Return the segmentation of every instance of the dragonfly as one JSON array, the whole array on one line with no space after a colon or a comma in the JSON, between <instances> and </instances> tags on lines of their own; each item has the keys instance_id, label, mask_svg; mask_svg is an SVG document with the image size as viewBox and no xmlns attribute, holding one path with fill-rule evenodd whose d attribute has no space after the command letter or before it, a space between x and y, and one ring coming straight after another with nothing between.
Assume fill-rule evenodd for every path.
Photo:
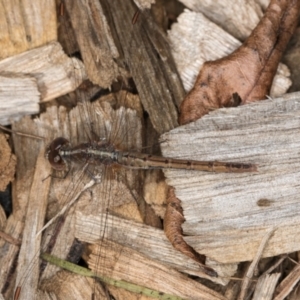
<instances>
[{"instance_id":1,"label":"dragonfly","mask_svg":"<svg viewBox=\"0 0 300 300\"><path fill-rule=\"evenodd\" d=\"M98 213L104 212L102 221L104 225L103 233L99 233L100 237L112 239L112 237L106 235L107 227L114 227L114 220L106 217L107 211L113 206L118 206L118 198L127 198L125 190L130 190L126 185L130 185L128 178L140 170L159 169L180 169L194 172L201 171L205 172L240 173L255 172L258 167L254 164L248 163L205 161L199 161L195 160L170 158L133 151L125 150L141 143L139 138L135 138L133 132L142 126L132 116L132 112L121 109L114 111L110 108L99 108L99 103L92 104L84 103L71 112L70 123L76 120L76 128L66 137L60 136L52 140L46 148L45 152L48 163L56 172L66 173L71 180L63 186L63 178L54 178L56 188L63 189L63 201L68 204L84 183L100 174L101 180L97 192L95 188L94 194L99 193L101 204L97 198L94 210ZM198 266L202 271L211 276L216 273L209 266ZM77 121L88 115L88 120ZM26 284L26 278L21 286L22 290ZM74 211L67 211L70 216L74 215ZM57 228L60 219L52 227ZM55 115L54 109L47 114ZM62 233L63 240L66 233ZM127 96L128 92L121 93ZM76 135L80 132L80 137ZM137 180L131 178L133 182ZM63 243L60 239L59 244ZM73 140L72 144L69 140Z\"/></svg>"},{"instance_id":2,"label":"dragonfly","mask_svg":"<svg viewBox=\"0 0 300 300\"><path fill-rule=\"evenodd\" d=\"M89 108L84 104L81 113L76 113L77 124L75 128L69 130L69 134L60 136L52 141L46 151L49 162L53 169L57 171L65 171L69 175L73 175L71 181L67 186L63 202L69 202L71 197L78 188L81 183L87 178L94 178L100 173L102 191L99 193L108 197L101 205L101 211L106 212L117 198L114 194L112 186L114 181L118 186L117 191L120 192L123 186L121 178L128 177L117 171L121 168L129 169L129 173L140 170L155 169L171 169L169 168L197 171L236 173L252 172L256 171L256 165L249 163L223 162L218 162L214 161L208 162L186 159L180 159L161 157L129 150L124 148L132 148L132 145L125 147L121 144L128 140L133 131L138 127L132 125L126 128L126 134L123 134L122 127L126 127L128 123L126 118L121 114L113 124L106 123L99 119L93 120L93 115L103 116L103 113L96 113L96 110ZM79 132L84 132L85 140L81 137L75 136ZM97 130L91 125L85 125L88 123L104 128ZM61 179L55 179L58 186L61 186ZM105 216L102 221L104 223L109 219ZM107 223L104 227L108 227L113 224ZM62 133L66 133L67 129L63 128ZM209 272L209 268L202 267ZM21 285L22 290L26 283ZM46 239L49 235L45 233ZM73 215L69 210L68 214ZM78 119L82 120L80 123ZM101 125L95 123L101 123Z\"/></svg>"}]
</instances>

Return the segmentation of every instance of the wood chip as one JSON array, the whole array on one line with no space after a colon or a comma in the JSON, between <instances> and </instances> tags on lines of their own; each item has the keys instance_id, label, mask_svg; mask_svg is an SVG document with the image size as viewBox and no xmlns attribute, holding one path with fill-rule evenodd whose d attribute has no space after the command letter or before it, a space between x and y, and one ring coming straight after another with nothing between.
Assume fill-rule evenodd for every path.
<instances>
[{"instance_id":1,"label":"wood chip","mask_svg":"<svg viewBox=\"0 0 300 300\"><path fill-rule=\"evenodd\" d=\"M75 58L69 58L63 51L58 42L53 42L46 45L0 61L0 72L5 89L1 89L0 97L1 105L1 115L0 122L5 125L11 123L10 119L18 120L25 112L35 114L39 112L39 101L46 101L50 100L74 90L79 86L86 77L83 65L81 61Z\"/></svg>"},{"instance_id":2,"label":"wood chip","mask_svg":"<svg viewBox=\"0 0 300 300\"><path fill-rule=\"evenodd\" d=\"M216 266L212 261L211 267L216 268L221 278L212 278L204 274L196 262L174 249L164 234L163 230L155 228L131 221L109 215L107 218L107 222L110 226L106 229L106 233L110 240L125 246L129 247L138 252L156 261L185 273L209 279L223 285L228 283L228 277L233 276L236 271L235 266L229 265ZM94 243L101 238L104 224L101 224L102 216L85 215L79 212L76 212L76 220L75 224L76 228L76 237L80 240L89 243ZM123 235L125 231L127 235Z\"/></svg>"},{"instance_id":3,"label":"wood chip","mask_svg":"<svg viewBox=\"0 0 300 300\"><path fill-rule=\"evenodd\" d=\"M34 7L28 2L20 3L5 0L1 2L2 8L0 12L1 26L0 41L1 39L0 59L12 56L23 52L46 44L57 39L57 23L55 2L51 1L44 1L35 3Z\"/></svg>"},{"instance_id":4,"label":"wood chip","mask_svg":"<svg viewBox=\"0 0 300 300\"><path fill-rule=\"evenodd\" d=\"M25 76L14 73L6 74L1 73L0 78L0 101L1 105L0 114L0 123L4 125L10 124L14 121L18 121L22 117L26 115L35 114L39 113L39 109L40 93L38 89L36 77L35 79L33 76Z\"/></svg>"},{"instance_id":5,"label":"wood chip","mask_svg":"<svg viewBox=\"0 0 300 300\"><path fill-rule=\"evenodd\" d=\"M282 274L280 273L276 273L272 274L266 274L260 277L257 282L254 294L252 300L272 300L276 286Z\"/></svg>"},{"instance_id":6,"label":"wood chip","mask_svg":"<svg viewBox=\"0 0 300 300\"><path fill-rule=\"evenodd\" d=\"M258 23L263 14L262 10L260 6L257 1L253 0L248 1L246 0L231 1L213 0L196 1L190 0L180 0L184 5L190 9L196 12L201 12L214 23L218 25L237 39L242 41L247 38Z\"/></svg>"},{"instance_id":7,"label":"wood chip","mask_svg":"<svg viewBox=\"0 0 300 300\"><path fill-rule=\"evenodd\" d=\"M114 243L106 243L102 242L100 246L94 245L96 246L91 247L91 251L89 263L89 267L95 272L99 272L100 274L107 273L117 280L121 279L128 282L137 282L138 285L147 287L157 291L179 296L185 299L190 299L225 300L225 298L220 294L189 278L174 270L168 268L152 260L148 259L137 252L122 246L121 247ZM110 256L105 255L105 258L99 267L99 257L104 253L109 253L112 255ZM119 257L116 261L115 257Z\"/></svg>"},{"instance_id":8,"label":"wood chip","mask_svg":"<svg viewBox=\"0 0 300 300\"><path fill-rule=\"evenodd\" d=\"M180 127L162 136L162 149L164 156L206 160L245 162L258 164L258 173L248 174L219 174L169 170L165 171L167 178L167 183L175 187L176 195L182 202L185 221L183 228L186 242L199 252L217 261L225 263L253 260L259 245L267 229L273 226L279 226L270 240L262 256L267 257L300 250L298 209L299 179L296 171L299 166L298 151L300 144L300 139L298 127L300 106L299 93L295 93L273 100L268 100L250 105L245 105L237 108L223 109L213 112L194 123ZM267 199L268 206L260 206L262 199Z\"/></svg>"}]
</instances>

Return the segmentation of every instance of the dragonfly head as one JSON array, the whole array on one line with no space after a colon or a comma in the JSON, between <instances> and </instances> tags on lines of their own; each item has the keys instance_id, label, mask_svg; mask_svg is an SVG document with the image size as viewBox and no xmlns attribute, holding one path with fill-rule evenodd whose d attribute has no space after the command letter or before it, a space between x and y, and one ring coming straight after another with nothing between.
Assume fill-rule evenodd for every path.
<instances>
[{"instance_id":1,"label":"dragonfly head","mask_svg":"<svg viewBox=\"0 0 300 300\"><path fill-rule=\"evenodd\" d=\"M60 154L60 150L63 150L67 148L70 144L68 140L62 137L61 137L54 139L47 147L45 152L45 156L51 165L53 169L58 170L65 170L67 167L66 162L62 156Z\"/></svg>"}]
</instances>

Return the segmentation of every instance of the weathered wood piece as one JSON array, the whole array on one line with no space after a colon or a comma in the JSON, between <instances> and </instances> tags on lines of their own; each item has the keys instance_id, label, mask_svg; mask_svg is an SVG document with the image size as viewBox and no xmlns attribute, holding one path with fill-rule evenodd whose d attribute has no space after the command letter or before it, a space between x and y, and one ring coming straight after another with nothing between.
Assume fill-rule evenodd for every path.
<instances>
[{"instance_id":1,"label":"weathered wood piece","mask_svg":"<svg viewBox=\"0 0 300 300\"><path fill-rule=\"evenodd\" d=\"M266 274L260 277L258 280L255 290L252 300L258 300L262 299L267 300L272 300L273 298L274 292L279 279L283 275L280 273L274 273L272 274Z\"/></svg>"},{"instance_id":2,"label":"weathered wood piece","mask_svg":"<svg viewBox=\"0 0 300 300\"><path fill-rule=\"evenodd\" d=\"M175 269L186 274L205 278L224 285L228 283L229 277L234 275L236 271L236 266L229 264L220 266L211 262L211 267L215 268L221 278L212 278L206 275L199 269L199 265L194 261L175 249L166 237L163 230L159 229L129 220L124 219L116 216L107 215L107 223L111 225L106 229L109 240L119 244L121 246L125 246L137 251L148 259L151 259L166 266L171 269ZM76 226L75 236L81 241L94 244L101 239L100 235L105 225L101 223L102 215L86 215L78 211L76 214L75 226ZM147 273L147 264L144 265L144 273ZM123 266L124 273L127 273L126 265ZM107 255L111 255L109 250L107 250ZM170 272L170 281L172 277Z\"/></svg>"},{"instance_id":3,"label":"weathered wood piece","mask_svg":"<svg viewBox=\"0 0 300 300\"><path fill-rule=\"evenodd\" d=\"M252 260L263 237L268 229L273 226L278 226L263 253L263 257L274 256L279 254L292 252L300 249L299 230L299 181L300 174L298 170L300 166L299 152L300 140L300 93L287 94L281 98L268 100L230 109L221 109L213 112L194 123L175 129L161 137L163 154L166 156L195 159L258 163L258 172L249 174L214 174L194 172L165 170L168 184L175 187L177 196L182 202L185 220L183 227L186 241L198 251L212 259L224 263Z\"/></svg>"},{"instance_id":4,"label":"weathered wood piece","mask_svg":"<svg viewBox=\"0 0 300 300\"><path fill-rule=\"evenodd\" d=\"M30 1L18 2L19 1L2 0L0 13L1 27L0 38L1 42L0 55L0 59L12 56L17 54L46 44L57 39L57 22L55 1L51 0L36 1L34 7Z\"/></svg>"},{"instance_id":5,"label":"weathered wood piece","mask_svg":"<svg viewBox=\"0 0 300 300\"><path fill-rule=\"evenodd\" d=\"M199 299L216 300L225 300L226 298L220 294L176 271L156 262L156 261L148 259L136 251L134 251L130 248L106 241L99 246L93 245L90 256L89 263L90 267L95 273L97 269L100 274L105 270L111 272L114 278L124 278L128 282L136 281L141 286L147 286L151 285L151 288L158 291L188 299L195 300ZM106 257L101 265L98 263L102 253L106 253L108 252L112 254ZM147 271L144 270L144 265L147 265ZM126 266L126 270L124 270L124 266Z\"/></svg>"},{"instance_id":6,"label":"weathered wood piece","mask_svg":"<svg viewBox=\"0 0 300 300\"><path fill-rule=\"evenodd\" d=\"M28 205L26 213L26 219L22 242L18 259L18 264L17 277L16 279L17 285L22 285L21 294L20 299L34 299L38 285L39 277L39 264L34 262L38 260L41 240L41 235L37 236L36 235L42 226L44 222L46 212L49 189L50 189L50 180L45 181L43 185L40 180L47 177L50 172L50 167L49 165L45 167L44 161L44 152L42 148L38 156L32 183L28 197L29 197Z\"/></svg>"},{"instance_id":7,"label":"weathered wood piece","mask_svg":"<svg viewBox=\"0 0 300 300\"><path fill-rule=\"evenodd\" d=\"M0 73L0 101L1 105L0 110L0 124L6 125L10 124L14 121L19 120L22 116L39 113L39 109L40 93L38 89L36 77L35 79L33 76L25 76L20 74L12 73Z\"/></svg>"},{"instance_id":8,"label":"weathered wood piece","mask_svg":"<svg viewBox=\"0 0 300 300\"><path fill-rule=\"evenodd\" d=\"M0 94L0 122L4 125L11 123L10 119L17 120L26 113L35 114L39 112L39 101L47 101L65 94L76 89L86 77L84 67L81 61L75 58L69 58L63 51L58 42L53 42L44 46L4 59L0 63L0 74L2 78L1 83L2 86Z\"/></svg>"},{"instance_id":9,"label":"weathered wood piece","mask_svg":"<svg viewBox=\"0 0 300 300\"><path fill-rule=\"evenodd\" d=\"M189 91L193 86L197 76L205 61L212 61L226 56L236 50L242 43L218 26L212 22L201 13L192 12L186 9L178 18L177 23L174 24L168 34L171 44L172 53L176 62L177 68L184 85L186 91ZM289 79L290 73L285 64L279 64L278 70L274 78L272 87L270 93L272 97L277 97L285 94L291 84L291 80Z\"/></svg>"},{"instance_id":10,"label":"weathered wood piece","mask_svg":"<svg viewBox=\"0 0 300 300\"><path fill-rule=\"evenodd\" d=\"M88 3L77 1L65 1L64 4L72 25L76 38L86 69L89 79L94 83L104 88L108 88L117 78L121 74L126 75L125 71L120 69L116 61L120 55L112 37L111 32L102 8L98 1L92 1Z\"/></svg>"},{"instance_id":11,"label":"weathered wood piece","mask_svg":"<svg viewBox=\"0 0 300 300\"><path fill-rule=\"evenodd\" d=\"M139 9L129 1L105 1L100 1L104 12L108 19L114 40L122 56L119 60L122 64L128 68L134 81L144 108L148 113L153 126L157 132L162 133L178 126L177 118L178 108L185 94L173 59L171 53L170 47L166 36L158 26L149 12L145 11L141 12L136 23L132 25L132 18Z\"/></svg>"}]
</instances>

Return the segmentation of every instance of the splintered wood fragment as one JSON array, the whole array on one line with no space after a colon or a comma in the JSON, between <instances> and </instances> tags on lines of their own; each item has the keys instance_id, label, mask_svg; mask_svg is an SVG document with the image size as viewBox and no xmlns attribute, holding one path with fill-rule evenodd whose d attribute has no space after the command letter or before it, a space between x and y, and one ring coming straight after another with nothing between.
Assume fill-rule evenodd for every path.
<instances>
[{"instance_id":1,"label":"splintered wood fragment","mask_svg":"<svg viewBox=\"0 0 300 300\"><path fill-rule=\"evenodd\" d=\"M247 271L245 275L241 286L241 291L238 300L242 300L245 299L247 289L250 281L254 274L256 268L263 253L265 247L270 238L270 237L274 232L277 229L273 227L273 228L268 229L260 244L256 254Z\"/></svg>"},{"instance_id":2,"label":"splintered wood fragment","mask_svg":"<svg viewBox=\"0 0 300 300\"><path fill-rule=\"evenodd\" d=\"M194 84L201 68L206 61L213 61L225 57L241 46L241 42L229 34L227 32L200 13L192 12L186 9L178 18L176 23L173 24L171 30L167 32L171 42L173 56L179 73L186 91L190 91ZM286 93L291 84L290 73L286 65L280 63L273 81L270 93L270 97L277 97Z\"/></svg>"},{"instance_id":3,"label":"splintered wood fragment","mask_svg":"<svg viewBox=\"0 0 300 300\"><path fill-rule=\"evenodd\" d=\"M274 273L272 274L266 274L260 277L257 282L254 294L252 300L258 300L262 299L267 300L272 300L273 298L274 292L279 279L282 275L281 273Z\"/></svg>"},{"instance_id":4,"label":"splintered wood fragment","mask_svg":"<svg viewBox=\"0 0 300 300\"><path fill-rule=\"evenodd\" d=\"M112 18L108 19L115 43L119 50L125 56L119 57L119 63L123 65L127 66L136 86L138 92L144 108L148 113L153 126L157 132L162 133L178 126L178 108L183 98L185 93L172 56L170 46L166 36L155 22L150 12L146 10L140 13L139 17L136 24L132 25L132 18L138 8L130 1L106 1L101 1L103 9ZM139 63L143 60L143 64Z\"/></svg>"},{"instance_id":5,"label":"splintered wood fragment","mask_svg":"<svg viewBox=\"0 0 300 300\"><path fill-rule=\"evenodd\" d=\"M26 82L29 86L27 89L28 93L31 92L31 94L24 94L25 98L26 99L33 96L35 106L37 102L38 92L40 93L40 101L47 101L74 90L79 86L86 77L84 68L82 62L75 58L69 58L63 51L59 43L57 42L52 42L44 46L4 59L0 61L0 74L3 76L9 76L3 85L7 85L6 90L13 85L22 84L23 87ZM10 99L16 98L15 102L20 99L20 88L14 90L10 95ZM3 88L0 96L2 100L6 96L6 102L7 100L7 95L3 94ZM22 74L26 75L22 79ZM15 106L15 110L19 109ZM5 117L9 118L9 114ZM3 107L4 103L0 106ZM15 84L13 81L15 78Z\"/></svg>"},{"instance_id":6,"label":"splintered wood fragment","mask_svg":"<svg viewBox=\"0 0 300 300\"><path fill-rule=\"evenodd\" d=\"M42 1L36 2L34 6L29 2L2 1L2 8L0 12L1 26L0 38L1 42L0 59L12 56L20 53L46 44L57 39L57 23L55 3L54 1Z\"/></svg>"},{"instance_id":7,"label":"splintered wood fragment","mask_svg":"<svg viewBox=\"0 0 300 300\"><path fill-rule=\"evenodd\" d=\"M93 279L65 271L60 271L49 280L45 281L41 283L41 290L38 291L38 295L37 299L54 299L49 296L55 297L54 296L58 299L90 299L92 294L95 293L95 299L105 299L105 293L101 285L95 285Z\"/></svg>"},{"instance_id":8,"label":"splintered wood fragment","mask_svg":"<svg viewBox=\"0 0 300 300\"><path fill-rule=\"evenodd\" d=\"M201 266L192 259L175 250L166 237L163 231L149 226L128 220L123 219L116 216L108 215L107 217L107 224L111 225L107 229L107 235L110 240L125 246L130 247L134 250L147 257L155 260L171 268L175 268L181 272L191 275L202 277L223 285L227 284L230 276L233 276L236 271L235 265L216 265L212 262L208 265L216 269L220 276L220 278L213 278L203 273ZM81 241L89 243L94 243L100 239L104 224L100 223L104 216L100 215L86 215L77 210L75 223L76 229L75 236ZM124 232L126 232L126 236L124 236Z\"/></svg>"},{"instance_id":9,"label":"splintered wood fragment","mask_svg":"<svg viewBox=\"0 0 300 300\"><path fill-rule=\"evenodd\" d=\"M126 74L125 70L121 70L116 63L116 60L120 55L112 37L110 29L107 23L107 20L99 1L91 1L87 3L84 3L80 1L64 1L65 8L68 13L84 63L89 79L94 83L104 88L109 88L121 73L124 77Z\"/></svg>"},{"instance_id":10,"label":"splintered wood fragment","mask_svg":"<svg viewBox=\"0 0 300 300\"><path fill-rule=\"evenodd\" d=\"M0 228L2 231L7 221L7 218L4 210L1 204L0 207ZM0 242L1 244L1 240Z\"/></svg>"},{"instance_id":11,"label":"splintered wood fragment","mask_svg":"<svg viewBox=\"0 0 300 300\"><path fill-rule=\"evenodd\" d=\"M252 30L256 26L263 14L262 10L260 6L257 1L237 0L239 1L209 0L200 1L186 0L180 0L184 5L190 9L196 12L201 12L208 17L211 21L219 26L225 30L237 39L244 40L250 35ZM218 50L217 48L214 50Z\"/></svg>"},{"instance_id":12,"label":"splintered wood fragment","mask_svg":"<svg viewBox=\"0 0 300 300\"><path fill-rule=\"evenodd\" d=\"M267 229L277 225L277 230L271 238L263 253L263 257L268 257L300 250L299 223L299 212L300 208L298 199L300 175L297 171L300 166L299 154L300 140L299 128L300 116L300 93L293 93L277 99L263 101L235 108L221 109L208 114L196 122L175 129L161 137L163 156L214 161L229 161L258 164L258 172L241 174L222 174L191 171L182 171L168 170L164 171L168 184L174 187L177 198L181 200L185 221L183 225L184 240L198 252L222 263L236 262L253 260L259 245Z\"/></svg>"},{"instance_id":13,"label":"splintered wood fragment","mask_svg":"<svg viewBox=\"0 0 300 300\"><path fill-rule=\"evenodd\" d=\"M110 274L110 277L116 280L123 280L129 282L135 282L135 284L168 294L178 296L187 299L213 299L226 300L222 295L214 291L178 272L154 261L149 259L135 251L125 246L121 246L115 243L107 241L103 241L100 246L96 244L90 246L90 252L88 263L90 269L94 272L101 275ZM99 265L99 255L103 255L105 252L105 260L100 259L101 263ZM147 267L147 271L145 271L144 267ZM119 257L116 261L115 257ZM169 282L168 278L172 278Z\"/></svg>"},{"instance_id":14,"label":"splintered wood fragment","mask_svg":"<svg viewBox=\"0 0 300 300\"><path fill-rule=\"evenodd\" d=\"M275 294L274 300L282 300L286 298L292 291L300 279L300 265L297 265L279 285L276 289Z\"/></svg>"},{"instance_id":15,"label":"splintered wood fragment","mask_svg":"<svg viewBox=\"0 0 300 300\"><path fill-rule=\"evenodd\" d=\"M2 72L0 75L0 92L0 123L4 125L12 124L12 121L17 121L25 115L30 115L39 113L40 92L39 92L36 78L33 76L27 76L14 73L7 74Z\"/></svg>"}]
</instances>

